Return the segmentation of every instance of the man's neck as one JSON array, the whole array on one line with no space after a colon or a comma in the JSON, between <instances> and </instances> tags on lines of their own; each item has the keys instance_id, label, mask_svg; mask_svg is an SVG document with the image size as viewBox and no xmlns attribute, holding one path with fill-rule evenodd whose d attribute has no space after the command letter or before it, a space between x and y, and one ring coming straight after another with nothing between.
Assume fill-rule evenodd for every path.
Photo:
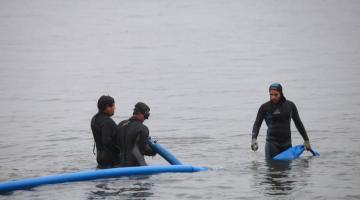
<instances>
[{"instance_id":1,"label":"man's neck","mask_svg":"<svg viewBox=\"0 0 360 200\"><path fill-rule=\"evenodd\" d=\"M141 122L145 121L144 120L140 115L134 115L131 117Z\"/></svg>"},{"instance_id":2,"label":"man's neck","mask_svg":"<svg viewBox=\"0 0 360 200\"><path fill-rule=\"evenodd\" d=\"M99 111L99 112L104 114L110 117L111 115L112 117L112 115L105 111Z\"/></svg>"}]
</instances>

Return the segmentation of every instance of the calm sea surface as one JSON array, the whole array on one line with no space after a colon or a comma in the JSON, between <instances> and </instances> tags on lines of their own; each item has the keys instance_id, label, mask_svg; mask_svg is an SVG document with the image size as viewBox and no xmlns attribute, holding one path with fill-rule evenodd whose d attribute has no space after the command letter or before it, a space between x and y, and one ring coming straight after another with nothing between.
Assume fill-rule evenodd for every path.
<instances>
[{"instance_id":1,"label":"calm sea surface","mask_svg":"<svg viewBox=\"0 0 360 200\"><path fill-rule=\"evenodd\" d=\"M360 1L311 0L295 1L286 0L262 1L255 0L196 1L138 0L132 1L112 0L106 1L0 0L0 181L17 179L84 170L95 169L96 163L92 150L93 140L89 123L96 110L97 99L104 93L115 97L117 109L113 119L118 122L129 117L136 101L144 101L151 106L151 118L144 123L150 128L150 135L155 137L185 163L212 168L207 172L188 174L163 174L146 177L120 178L44 186L0 196L1 199L257 199L360 199L360 6ZM287 164L272 164L264 161L265 122L258 137L260 149L255 153L250 150L250 134L257 110L261 104L268 100L268 85L275 81L282 83L286 97L296 103L313 147L321 153L321 157L313 158L308 155ZM292 124L293 145L303 143L300 135ZM151 164L167 164L159 157L146 159Z\"/></svg>"}]
</instances>

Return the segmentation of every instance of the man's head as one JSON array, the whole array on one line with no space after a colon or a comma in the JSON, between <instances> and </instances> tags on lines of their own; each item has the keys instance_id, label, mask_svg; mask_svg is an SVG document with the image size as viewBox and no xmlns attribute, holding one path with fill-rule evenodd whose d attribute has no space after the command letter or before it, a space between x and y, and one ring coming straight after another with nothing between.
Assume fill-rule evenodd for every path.
<instances>
[{"instance_id":1,"label":"man's head","mask_svg":"<svg viewBox=\"0 0 360 200\"><path fill-rule=\"evenodd\" d=\"M149 118L150 114L150 110L149 106L142 102L139 102L135 104L133 115L136 115L137 116L139 120L144 121L144 120Z\"/></svg>"},{"instance_id":2,"label":"man's head","mask_svg":"<svg viewBox=\"0 0 360 200\"><path fill-rule=\"evenodd\" d=\"M105 113L110 116L112 116L114 114L115 110L115 105L114 98L110 97L112 96L106 96L104 95L99 98L97 106L98 106L99 111L101 111Z\"/></svg>"},{"instance_id":3,"label":"man's head","mask_svg":"<svg viewBox=\"0 0 360 200\"><path fill-rule=\"evenodd\" d=\"M281 84L277 83L274 83L270 85L269 89L270 99L272 103L278 103L284 98L282 90L282 88Z\"/></svg>"}]
</instances>

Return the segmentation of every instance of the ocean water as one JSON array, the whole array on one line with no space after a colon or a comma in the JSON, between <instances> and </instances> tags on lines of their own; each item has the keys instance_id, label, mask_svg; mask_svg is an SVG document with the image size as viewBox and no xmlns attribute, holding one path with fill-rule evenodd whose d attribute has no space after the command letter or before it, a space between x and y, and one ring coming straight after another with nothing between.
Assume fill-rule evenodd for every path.
<instances>
[{"instance_id":1,"label":"ocean water","mask_svg":"<svg viewBox=\"0 0 360 200\"><path fill-rule=\"evenodd\" d=\"M108 94L115 98L117 109L113 118L117 123L130 117L135 102L144 101L151 107L151 118L144 123L150 128L150 135L170 150L184 163L212 168L210 171L190 174L163 174L144 177L121 178L51 185L0 195L0 199L360 199L360 78L360 1L311 0L297 1L281 0L171 1L162 0L140 1L96 1L0 0L0 181L10 180L76 171L95 169L96 163L92 150L93 140L89 121L96 112L96 102L101 95ZM266 127L264 122L258 139L260 147L258 153L250 150L251 130L258 108L268 100L268 86L273 82L281 82L285 96L296 104L312 145L322 156L314 158L308 153L288 164L265 163L264 150ZM301 144L303 139L292 124L293 144ZM167 164L161 157L147 158L149 164Z\"/></svg>"}]
</instances>

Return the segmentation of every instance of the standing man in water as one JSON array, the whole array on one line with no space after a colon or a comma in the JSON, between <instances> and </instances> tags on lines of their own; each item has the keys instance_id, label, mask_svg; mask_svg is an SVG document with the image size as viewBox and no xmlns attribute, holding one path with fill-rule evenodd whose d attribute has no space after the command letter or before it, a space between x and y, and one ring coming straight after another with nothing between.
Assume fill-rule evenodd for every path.
<instances>
[{"instance_id":1,"label":"standing man in water","mask_svg":"<svg viewBox=\"0 0 360 200\"><path fill-rule=\"evenodd\" d=\"M294 103L286 99L283 94L282 87L279 83L274 83L269 86L270 101L266 102L259 108L257 116L253 126L252 134L251 149L256 152L258 148L257 138L263 120L265 119L266 123L268 127L267 132L265 150L267 159L271 159L278 154L284 151L292 146L291 137L290 123L292 118L294 122L304 141L304 145L306 150L310 150L311 148L308 136L299 116L298 111Z\"/></svg>"},{"instance_id":2,"label":"standing man in water","mask_svg":"<svg viewBox=\"0 0 360 200\"><path fill-rule=\"evenodd\" d=\"M98 168L110 168L114 167L118 164L119 158L120 149L116 145L116 137L117 129L116 124L110 117L114 114L115 108L115 104L114 99L110 96L101 96L98 101L97 108L98 106L98 113L94 115L91 121L91 127L94 139L96 145L97 153L96 152L97 158Z\"/></svg>"},{"instance_id":3,"label":"standing man in water","mask_svg":"<svg viewBox=\"0 0 360 200\"><path fill-rule=\"evenodd\" d=\"M121 149L120 158L120 166L124 167L133 166L140 166L147 165L144 158L144 155L151 156L155 156L155 153L148 144L149 132L149 128L142 123L149 118L150 114L150 108L145 103L139 102L135 106L132 117L119 123L118 127L117 142Z\"/></svg>"}]
</instances>

